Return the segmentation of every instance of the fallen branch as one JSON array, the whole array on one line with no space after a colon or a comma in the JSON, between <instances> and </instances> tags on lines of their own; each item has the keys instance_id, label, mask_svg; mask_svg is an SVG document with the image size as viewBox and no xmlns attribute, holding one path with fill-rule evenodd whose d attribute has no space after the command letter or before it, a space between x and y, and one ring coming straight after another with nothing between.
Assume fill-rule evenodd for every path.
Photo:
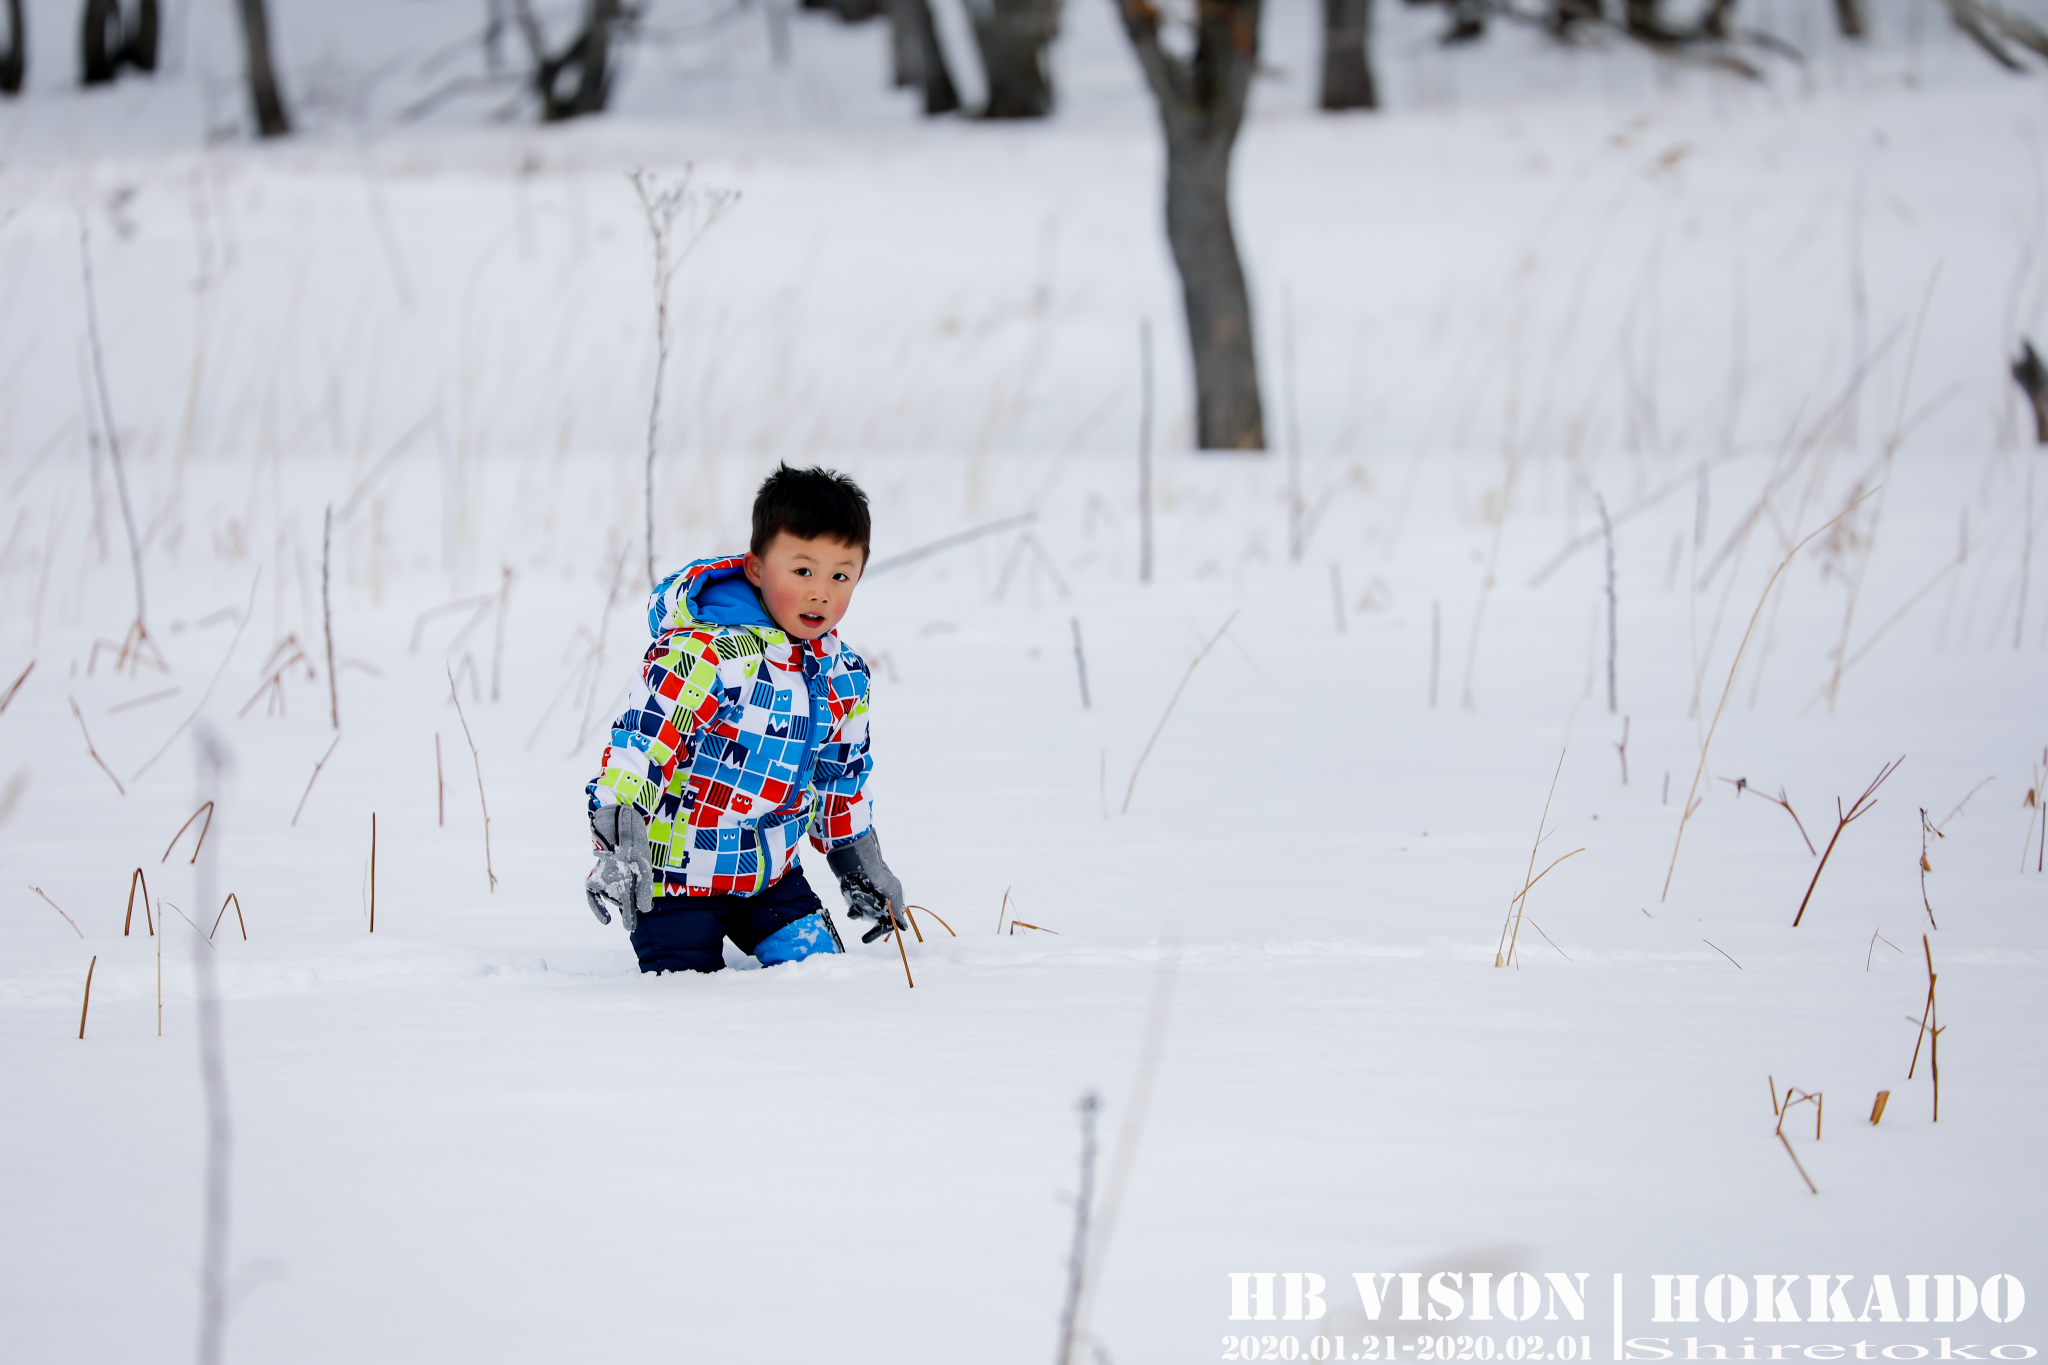
<instances>
[{"instance_id":1,"label":"fallen branch","mask_svg":"<svg viewBox=\"0 0 2048 1365\"><path fill-rule=\"evenodd\" d=\"M1838 797L1838 826L1821 858L1793 922L1793 927L1798 927L1829 856L1840 836L1850 823L1875 806L1874 794L1878 788L1905 759L1903 754L1900 759L1887 764L1845 814Z\"/></svg>"},{"instance_id":2,"label":"fallen branch","mask_svg":"<svg viewBox=\"0 0 2048 1365\"><path fill-rule=\"evenodd\" d=\"M125 797L125 789L118 778L97 752L94 746L81 711L74 697L67 697L80 727L90 756L114 784L121 795Z\"/></svg>"},{"instance_id":3,"label":"fallen branch","mask_svg":"<svg viewBox=\"0 0 2048 1365\"><path fill-rule=\"evenodd\" d=\"M1199 664L1223 637L1239 612L1234 609L1218 631L1192 660L1133 769L1120 814L1127 814L1138 775L1186 686Z\"/></svg>"}]
</instances>

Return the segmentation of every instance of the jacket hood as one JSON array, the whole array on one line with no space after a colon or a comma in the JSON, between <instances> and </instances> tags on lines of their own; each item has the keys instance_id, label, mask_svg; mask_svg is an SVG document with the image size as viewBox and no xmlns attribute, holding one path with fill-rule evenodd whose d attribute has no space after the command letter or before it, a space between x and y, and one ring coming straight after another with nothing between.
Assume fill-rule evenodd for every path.
<instances>
[{"instance_id":1,"label":"jacket hood","mask_svg":"<svg viewBox=\"0 0 2048 1365\"><path fill-rule=\"evenodd\" d=\"M744 556L736 555L695 561L662 580L649 599L649 633L654 636L690 623L749 628L782 638L782 634L744 573Z\"/></svg>"}]
</instances>

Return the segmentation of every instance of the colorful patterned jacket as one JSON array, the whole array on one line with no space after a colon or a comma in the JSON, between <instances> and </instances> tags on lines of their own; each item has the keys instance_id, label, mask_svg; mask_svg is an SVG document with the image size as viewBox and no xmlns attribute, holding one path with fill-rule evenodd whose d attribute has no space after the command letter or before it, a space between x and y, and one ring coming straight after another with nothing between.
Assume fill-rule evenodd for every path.
<instances>
[{"instance_id":1,"label":"colorful patterned jacket","mask_svg":"<svg viewBox=\"0 0 2048 1365\"><path fill-rule=\"evenodd\" d=\"M849 844L870 829L871 811L864 790L871 766L868 731L869 669L832 631L814 641L793 640L773 624L743 572L743 556L696 561L660 583L650 599L649 624L653 639L644 659L641 690L616 722L589 792L590 808L629 803L647 817L657 895L756 894L783 876L797 858L797 841L807 830L820 852Z\"/></svg>"}]
</instances>

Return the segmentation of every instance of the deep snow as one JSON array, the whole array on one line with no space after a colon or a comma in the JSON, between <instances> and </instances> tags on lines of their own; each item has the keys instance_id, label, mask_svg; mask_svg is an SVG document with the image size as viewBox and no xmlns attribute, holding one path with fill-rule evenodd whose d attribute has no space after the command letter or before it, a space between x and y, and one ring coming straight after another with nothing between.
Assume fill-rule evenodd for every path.
<instances>
[{"instance_id":1,"label":"deep snow","mask_svg":"<svg viewBox=\"0 0 2048 1365\"><path fill-rule=\"evenodd\" d=\"M1287 462L1191 455L1174 286L1156 223L1157 137L1106 10L1070 9L1061 117L1040 128L921 123L879 88L879 34L799 20L795 69L771 74L759 30L639 58L614 119L555 132L489 124L475 102L397 122L431 80L409 73L348 102L378 58L312 4L280 20L309 131L274 149L200 138L235 112L218 15L194 7L178 70L88 97L62 88L61 10L40 19L29 98L0 109L0 296L18 325L0 360L0 689L35 664L0 718L0 1035L0 1341L9 1360L182 1355L196 1314L203 1134L191 952L217 954L234 1122L231 1356L304 1360L1047 1359L1063 1292L1084 1089L1103 1095L1101 1178L1126 1166L1090 1323L1116 1362L1218 1359L1230 1324L1230 1271L1316 1271L1355 1342L1358 1270L1622 1271L1645 1334L1651 1273L2011 1274L2043 1291L2040 813L2048 591L2030 562L2047 489L2003 363L2017 335L2044 333L2042 81L2005 78L1925 12L1885 8L1870 52L1846 51L1801 10L1760 10L1815 53L1760 88L1501 33L1476 52L1434 50L1435 12L1383 14L1388 114L1335 121L1304 112L1310 10L1280 4L1237 186L1275 445L1298 442L1312 534L1290 564ZM582 786L644 640L637 489L652 357L644 243L622 171L684 163L744 197L684 267L657 492L664 562L739 545L752 486L777 458L831 461L874 494L877 560L1004 517L1037 519L865 581L843 632L876 668L877 825L925 921L908 991L895 948L693 981L639 978L622 935L583 909ZM193 869L164 845L198 801L190 732L137 775L195 707L233 755L206 850L250 931L119 933L130 871L195 919ZM166 674L111 661L134 604L111 468L94 454L77 251L89 224L111 387ZM1159 572L1137 582L1138 321L1157 338ZM1817 846L1883 763L1906 759L1835 848L1801 927L1789 926L1816 863L1786 813L1732 783L1787 794ZM1941 974L1943 1112L1905 1072L1926 987L1922 932ZM1597 540L1530 582L1597 519L1596 492L1615 516L1618 712L1606 709L1605 568ZM1788 1123L1814 1197L1775 1138L1765 1078L1827 1094L1824 1139ZM331 759L320 593L322 517L331 505L340 738ZM1538 868L1515 969L1492 964L1556 772ZM389 5L415 53L464 32L472 6ZM1978 1319L1962 1328L1853 1328L1882 1342L2039 1341ZM1688 786L1727 690L1668 898L1660 897ZM307 652L268 715L264 662L288 636ZM479 751L496 890L450 668ZM1743 1327L1763 1341L1848 1341L1851 1329ZM366 920L370 813L378 828L376 934ZM1786 550L1870 493L1775 580ZM72 699L125 795L87 755Z\"/></svg>"}]
</instances>

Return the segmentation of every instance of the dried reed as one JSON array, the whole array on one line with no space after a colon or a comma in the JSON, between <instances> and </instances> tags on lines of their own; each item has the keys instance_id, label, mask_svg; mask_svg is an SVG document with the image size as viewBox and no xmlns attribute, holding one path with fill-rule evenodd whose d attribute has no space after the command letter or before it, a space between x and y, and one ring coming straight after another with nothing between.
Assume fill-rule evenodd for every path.
<instances>
[{"instance_id":1,"label":"dried reed","mask_svg":"<svg viewBox=\"0 0 2048 1365\"><path fill-rule=\"evenodd\" d=\"M1202 660L1224 636L1239 613L1234 609L1218 631L1192 660L1133 769L1120 813L1127 814L1138 776L1187 684Z\"/></svg>"},{"instance_id":2,"label":"dried reed","mask_svg":"<svg viewBox=\"0 0 2048 1365\"><path fill-rule=\"evenodd\" d=\"M935 912L923 906L905 905L906 914L911 911L922 911L929 914L945 928L949 936L958 937L947 922ZM913 927L916 921L912 920Z\"/></svg>"},{"instance_id":3,"label":"dried reed","mask_svg":"<svg viewBox=\"0 0 2048 1365\"><path fill-rule=\"evenodd\" d=\"M229 645L214 675L193 712L173 730L160 749L136 771L130 780L137 780L162 758L176 740L201 714L232 658L253 610L254 601L261 574L260 565L253 576L248 600Z\"/></svg>"},{"instance_id":4,"label":"dried reed","mask_svg":"<svg viewBox=\"0 0 2048 1365\"><path fill-rule=\"evenodd\" d=\"M441 738L437 731L435 737L437 804L437 827L445 827L445 784L443 770Z\"/></svg>"},{"instance_id":5,"label":"dried reed","mask_svg":"<svg viewBox=\"0 0 2048 1365\"><path fill-rule=\"evenodd\" d=\"M1087 666L1080 623L1077 616L1070 618L1081 699L1084 710L1093 709L1089 686Z\"/></svg>"},{"instance_id":6,"label":"dried reed","mask_svg":"<svg viewBox=\"0 0 2048 1365\"><path fill-rule=\"evenodd\" d=\"M371 845L369 869L369 932L373 934L375 927L375 902L377 839L377 818L374 810L371 814Z\"/></svg>"},{"instance_id":7,"label":"dried reed","mask_svg":"<svg viewBox=\"0 0 2048 1365\"><path fill-rule=\"evenodd\" d=\"M135 903L135 893L139 886L142 893L147 928L151 937L155 937L153 918L150 907L150 896L143 870L137 867L132 874L128 895L126 914L124 918L123 937L129 936L132 925L132 913Z\"/></svg>"},{"instance_id":8,"label":"dried reed","mask_svg":"<svg viewBox=\"0 0 2048 1365\"><path fill-rule=\"evenodd\" d=\"M0 694L0 714L4 712L35 666L36 662L33 658L22 672L8 688L4 694Z\"/></svg>"},{"instance_id":9,"label":"dried reed","mask_svg":"<svg viewBox=\"0 0 2048 1365\"><path fill-rule=\"evenodd\" d=\"M1868 1122L1873 1126L1877 1126L1880 1122L1886 1107L1891 1092L1887 1090L1881 1090L1876 1093L1872 1110Z\"/></svg>"},{"instance_id":10,"label":"dried reed","mask_svg":"<svg viewBox=\"0 0 2048 1365\"><path fill-rule=\"evenodd\" d=\"M1923 933L1923 946L1928 972L1928 991L1918 1032L1912 1061L1909 1066L1908 1079L1914 1079L1922 1042L1928 1043L1931 1079L1933 1088L1933 1120L1939 1122L1938 1037L1943 1028L1939 1026L1936 1008L1936 988L1938 977L1931 960L1931 945L1927 935Z\"/></svg>"},{"instance_id":11,"label":"dried reed","mask_svg":"<svg viewBox=\"0 0 2048 1365\"><path fill-rule=\"evenodd\" d=\"M1838 826L1820 860L1793 922L1793 927L1798 927L1822 872L1841 834L1851 822L1865 814L1875 805L1874 794L1878 788L1905 759L1903 754L1900 759L1887 764L1852 806L1844 814L1838 797Z\"/></svg>"},{"instance_id":12,"label":"dried reed","mask_svg":"<svg viewBox=\"0 0 2048 1365\"><path fill-rule=\"evenodd\" d=\"M471 748L483 818L484 847L490 892L495 893L496 879L492 864L490 848L490 823L481 774L480 756L468 726L461 705L452 669L448 669L444 660L444 668L447 672L451 698L456 706L467 744Z\"/></svg>"},{"instance_id":13,"label":"dried reed","mask_svg":"<svg viewBox=\"0 0 2048 1365\"><path fill-rule=\"evenodd\" d=\"M81 711L74 697L67 697L85 740L89 755L114 784L121 795L125 797L125 788L110 768L97 752L94 746Z\"/></svg>"},{"instance_id":14,"label":"dried reed","mask_svg":"<svg viewBox=\"0 0 2048 1365\"><path fill-rule=\"evenodd\" d=\"M1926 808L1919 808L1922 844L1922 849L1919 861L1920 882L1923 898L1923 906L1928 916L1931 928L1938 928L1927 890L1926 881L1927 874L1932 870L1928 854L1927 836L1931 832L1938 838L1945 838L1941 831L1929 824Z\"/></svg>"},{"instance_id":15,"label":"dried reed","mask_svg":"<svg viewBox=\"0 0 2048 1365\"><path fill-rule=\"evenodd\" d=\"M330 503L325 509L321 571L321 599L327 670L329 682L331 726L338 732L339 728L338 705L338 676L336 668L330 592L332 536L334 517L334 508Z\"/></svg>"},{"instance_id":16,"label":"dried reed","mask_svg":"<svg viewBox=\"0 0 2048 1365\"><path fill-rule=\"evenodd\" d=\"M1495 967L1500 968L1512 963L1528 892L1547 872L1566 859L1585 849L1578 849L1555 860L1540 874L1535 873L1534 862L1544 836L1543 829L1566 752L1561 751L1560 756L1539 822L1522 890L1511 901L1497 948Z\"/></svg>"},{"instance_id":17,"label":"dried reed","mask_svg":"<svg viewBox=\"0 0 2048 1365\"><path fill-rule=\"evenodd\" d=\"M341 736L337 733L330 745L316 765L302 794L301 800L295 808L290 824L294 827L325 763L338 746Z\"/></svg>"},{"instance_id":18,"label":"dried reed","mask_svg":"<svg viewBox=\"0 0 2048 1365\"><path fill-rule=\"evenodd\" d=\"M83 939L84 935L72 918L65 912L44 892L39 887L29 886L30 890L57 911L74 930L78 937Z\"/></svg>"},{"instance_id":19,"label":"dried reed","mask_svg":"<svg viewBox=\"0 0 2048 1365\"><path fill-rule=\"evenodd\" d=\"M247 941L246 925L237 895L231 892L224 900L213 926L207 933L207 937L210 942L231 903L236 910L238 923L243 940Z\"/></svg>"},{"instance_id":20,"label":"dried reed","mask_svg":"<svg viewBox=\"0 0 2048 1365\"><path fill-rule=\"evenodd\" d=\"M1702 942L1713 949L1741 970L1742 968L1740 963L1724 950L1713 944L1710 941L1703 938Z\"/></svg>"},{"instance_id":21,"label":"dried reed","mask_svg":"<svg viewBox=\"0 0 2048 1365\"><path fill-rule=\"evenodd\" d=\"M199 819L203 813L205 819L195 842L195 846L188 865L195 865L214 814L214 802L208 799L182 824L167 847L159 863L167 862L169 854L175 847L178 840L195 819Z\"/></svg>"},{"instance_id":22,"label":"dried reed","mask_svg":"<svg viewBox=\"0 0 2048 1365\"><path fill-rule=\"evenodd\" d=\"M1625 715L1622 739L1616 743L1621 770L1621 777L1623 785L1628 785L1627 747L1630 729L1630 718Z\"/></svg>"},{"instance_id":23,"label":"dried reed","mask_svg":"<svg viewBox=\"0 0 2048 1365\"><path fill-rule=\"evenodd\" d=\"M1711 744L1755 625L1779 577L1803 548L1846 516L1873 494L1866 493L1792 547L1771 574L1736 651L1719 703L1701 745L1701 752L1692 785L1686 797L1660 902L1667 900L1686 826L1697 807L1695 799L1704 773Z\"/></svg>"},{"instance_id":24,"label":"dried reed","mask_svg":"<svg viewBox=\"0 0 2048 1365\"><path fill-rule=\"evenodd\" d=\"M1013 937L1016 929L1020 928L1053 934L1057 936L1059 932L1037 925L1013 919L1010 922L1010 933Z\"/></svg>"},{"instance_id":25,"label":"dried reed","mask_svg":"<svg viewBox=\"0 0 2048 1365\"><path fill-rule=\"evenodd\" d=\"M82 1003L78 1039L84 1040L89 1009L90 991L97 960L95 954L89 963L88 973L85 983Z\"/></svg>"},{"instance_id":26,"label":"dried reed","mask_svg":"<svg viewBox=\"0 0 2048 1365\"><path fill-rule=\"evenodd\" d=\"M891 925L894 930L893 936L898 944L900 957L904 967L908 988L914 989L914 984L907 958L907 949L902 938L901 930L904 926L898 917L895 906L888 898L884 898L883 904L889 915Z\"/></svg>"}]
</instances>

